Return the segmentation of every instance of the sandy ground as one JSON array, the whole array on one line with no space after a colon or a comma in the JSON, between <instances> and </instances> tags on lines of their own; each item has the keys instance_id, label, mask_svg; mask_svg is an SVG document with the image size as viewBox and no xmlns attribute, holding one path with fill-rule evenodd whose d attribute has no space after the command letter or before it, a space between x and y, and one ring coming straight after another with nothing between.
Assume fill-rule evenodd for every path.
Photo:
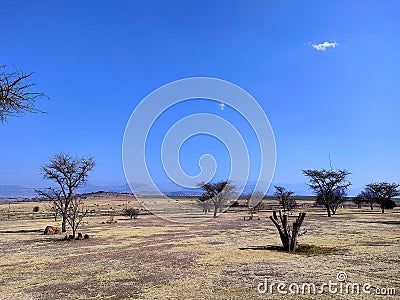
<instances>
[{"instance_id":1,"label":"sandy ground","mask_svg":"<svg viewBox=\"0 0 400 300\"><path fill-rule=\"evenodd\" d=\"M321 209L308 209L303 227L307 229L307 234L300 237L300 243L337 249L331 254L290 254L279 251L264 249L268 245L281 245L273 224L268 219L271 211L261 212L253 221L243 220L244 212L227 212L215 219L193 224L173 223L153 215L140 215L135 221L122 216L114 216L116 223L104 224L111 217L98 215L88 218L80 231L90 235L89 240L71 241L62 241L62 235L44 236L40 231L47 225L60 225L51 219L39 219L30 217L0 221L0 299L282 299L398 299L400 295L400 208L384 213L363 209L339 209L337 215L329 219ZM362 288L364 284L370 284L369 295L361 290L359 295L346 293L344 284L341 291L337 277L338 272L345 272L348 280L343 283L357 284ZM114 207L135 206L134 200L120 199L87 199L90 206ZM322 283L338 283L338 291L329 293L326 287L322 295L301 295L302 283L315 284L318 293ZM29 215L34 203L13 204L14 210ZM278 283L286 284L286 296L277 291ZM391 287L397 290L397 296L376 295L377 292L392 293ZM274 282L272 292L260 293L257 288L263 291L265 280L269 289ZM4 217L7 207L2 203L0 210ZM292 295L297 285L300 289L300 295ZM299 212L293 211L293 218ZM287 289L292 283L292 290Z\"/></svg>"}]
</instances>

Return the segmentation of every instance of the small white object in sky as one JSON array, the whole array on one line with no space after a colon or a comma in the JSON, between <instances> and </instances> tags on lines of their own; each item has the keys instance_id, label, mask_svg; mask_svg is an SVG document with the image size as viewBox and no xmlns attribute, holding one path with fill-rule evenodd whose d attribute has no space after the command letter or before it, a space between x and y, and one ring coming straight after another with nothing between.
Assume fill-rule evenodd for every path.
<instances>
[{"instance_id":1,"label":"small white object in sky","mask_svg":"<svg viewBox=\"0 0 400 300\"><path fill-rule=\"evenodd\" d=\"M224 110L225 106L226 105L222 102L221 102L218 104L221 110Z\"/></svg>"},{"instance_id":2,"label":"small white object in sky","mask_svg":"<svg viewBox=\"0 0 400 300\"><path fill-rule=\"evenodd\" d=\"M312 47L317 50L320 51L325 51L326 49L332 47L330 48L334 48L340 45L336 42L329 42L325 41L324 43L316 44L312 44Z\"/></svg>"}]
</instances>

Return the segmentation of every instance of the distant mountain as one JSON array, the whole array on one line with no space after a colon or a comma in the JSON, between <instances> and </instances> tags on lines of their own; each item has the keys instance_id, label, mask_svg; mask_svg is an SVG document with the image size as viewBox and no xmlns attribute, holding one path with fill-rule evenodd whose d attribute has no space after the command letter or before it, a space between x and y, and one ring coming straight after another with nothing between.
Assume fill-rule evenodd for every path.
<instances>
[{"instance_id":1,"label":"distant mountain","mask_svg":"<svg viewBox=\"0 0 400 300\"><path fill-rule=\"evenodd\" d=\"M0 200L7 200L9 199L14 200L24 198L33 198L39 196L34 190L39 188L33 188L16 185L0 185ZM97 185L88 183L77 189L76 193L82 194L87 193L91 193L99 191L111 192L126 193L126 192L131 193L131 190L128 184L120 185ZM152 192L150 188L143 184L132 184L133 193L142 194L153 194L156 192Z\"/></svg>"},{"instance_id":2,"label":"distant mountain","mask_svg":"<svg viewBox=\"0 0 400 300\"><path fill-rule=\"evenodd\" d=\"M131 184L131 189L128 184L120 185L96 185L88 183L77 190L78 193L91 193L99 191L111 192L128 193L132 192L138 194L143 194L147 195L156 194L160 194L160 192L156 191L145 184ZM0 185L0 198L4 198L1 200L24 198L30 198L37 197L37 193L35 192L35 188L25 187L17 185ZM173 183L167 183L159 185L159 190L164 194L172 196L196 196L201 194L202 190L198 188L192 189L183 188ZM292 191L297 195L311 195L311 192L305 183L286 184L282 183L272 183L266 195L273 195L275 191L274 185L280 185ZM248 181L243 190L243 194L250 194L254 189L256 185L256 181ZM363 189L356 186L351 186L348 190L348 195L352 196L356 195ZM232 182L238 187L244 186L242 183Z\"/></svg>"},{"instance_id":3,"label":"distant mountain","mask_svg":"<svg viewBox=\"0 0 400 300\"><path fill-rule=\"evenodd\" d=\"M77 190L78 193L90 193L99 191L112 192L124 193L147 194L159 194L159 192L155 191L145 184L137 183L139 184L135 183L129 186L128 184L120 185L100 185L86 184L78 189ZM164 193L166 192L162 189L159 189Z\"/></svg>"},{"instance_id":4,"label":"distant mountain","mask_svg":"<svg viewBox=\"0 0 400 300\"><path fill-rule=\"evenodd\" d=\"M289 190L293 191L296 195L309 195L310 191L308 190L308 186L304 183L294 183L296 184L290 183L282 183L272 182L270 185L266 195L272 195L276 192L275 191L274 185L282 186ZM242 195L243 194L251 194L252 192L256 192L258 191L253 191L256 189L257 183L256 181L249 181L244 184L245 183L236 182L232 182L238 187L236 188L240 189L244 186Z\"/></svg>"},{"instance_id":5,"label":"distant mountain","mask_svg":"<svg viewBox=\"0 0 400 300\"><path fill-rule=\"evenodd\" d=\"M197 197L201 195L202 195L203 191L200 189L194 189L192 190L187 190L169 191L164 191L162 192L168 196L175 197Z\"/></svg>"},{"instance_id":6,"label":"distant mountain","mask_svg":"<svg viewBox=\"0 0 400 300\"><path fill-rule=\"evenodd\" d=\"M83 194L84 193L91 193L99 191L112 192L117 192L121 193L130 192L128 185L103 185L105 186L90 184L88 183L77 189L77 193Z\"/></svg>"},{"instance_id":7,"label":"distant mountain","mask_svg":"<svg viewBox=\"0 0 400 300\"><path fill-rule=\"evenodd\" d=\"M267 194L269 195L273 195L275 193L275 189L274 186L282 186L286 188L287 190L292 191L293 191L295 195L311 195L311 192L306 184L307 183L282 183L276 182L278 183L273 182L271 185Z\"/></svg>"},{"instance_id":8,"label":"distant mountain","mask_svg":"<svg viewBox=\"0 0 400 300\"><path fill-rule=\"evenodd\" d=\"M34 188L29 188L21 186L15 185L0 185L0 197L5 198L29 198L37 196L37 195Z\"/></svg>"},{"instance_id":9,"label":"distant mountain","mask_svg":"<svg viewBox=\"0 0 400 300\"><path fill-rule=\"evenodd\" d=\"M295 195L312 195L312 192L308 186L304 181L304 183L300 182L301 183L286 183L272 182L267 192L267 195L272 195L276 192L274 187L275 185L284 187L288 190L293 191ZM243 194L250 194L254 189L256 185L256 181L251 181L247 182L243 191ZM348 188L347 193L348 196L354 196L361 192L362 188L362 187L357 186L353 185ZM240 184L236 183L237 186L240 186Z\"/></svg>"}]
</instances>

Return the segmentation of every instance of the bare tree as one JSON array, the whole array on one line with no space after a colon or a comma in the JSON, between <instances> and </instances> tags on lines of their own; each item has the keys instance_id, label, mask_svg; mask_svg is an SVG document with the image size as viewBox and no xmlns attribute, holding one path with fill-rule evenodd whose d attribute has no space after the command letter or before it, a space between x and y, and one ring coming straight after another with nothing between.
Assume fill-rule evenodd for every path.
<instances>
[{"instance_id":1,"label":"bare tree","mask_svg":"<svg viewBox=\"0 0 400 300\"><path fill-rule=\"evenodd\" d=\"M54 216L54 220L56 223L58 215L60 214L60 210L57 207L52 201L51 204L47 206L48 210L50 210L53 214Z\"/></svg>"},{"instance_id":2,"label":"bare tree","mask_svg":"<svg viewBox=\"0 0 400 300\"><path fill-rule=\"evenodd\" d=\"M87 212L84 208L83 202L82 202L80 197L78 196L73 196L72 200L71 200L67 210L66 217L66 219L72 230L72 234L73 238L75 238L76 232Z\"/></svg>"},{"instance_id":3,"label":"bare tree","mask_svg":"<svg viewBox=\"0 0 400 300\"><path fill-rule=\"evenodd\" d=\"M320 170L302 170L305 176L309 177L309 181L308 185L312 190L315 195L317 195L317 203L323 206L326 210L329 218L331 214L335 214L337 208L339 204L343 202L343 198L347 189L350 185L352 184L345 179L350 174L351 174L348 170L340 169L336 171L334 170L327 170L324 169Z\"/></svg>"},{"instance_id":4,"label":"bare tree","mask_svg":"<svg viewBox=\"0 0 400 300\"><path fill-rule=\"evenodd\" d=\"M274 186L275 190L276 190L274 194L277 198L278 201L282 207L284 212L287 210L290 210L296 207L296 200L291 197L294 193L291 191L286 190L284 187L280 186Z\"/></svg>"},{"instance_id":5,"label":"bare tree","mask_svg":"<svg viewBox=\"0 0 400 300\"><path fill-rule=\"evenodd\" d=\"M82 157L72 157L66 154L62 153L56 155L51 159L49 164L42 165L41 170L42 170L43 178L56 181L54 182L59 186L56 188L49 188L46 190L36 190L43 198L52 202L57 210L61 213L62 219L62 232L66 232L66 225L70 206L75 197L74 190L87 181L88 172L94 168L95 164L93 157L86 158Z\"/></svg>"},{"instance_id":6,"label":"bare tree","mask_svg":"<svg viewBox=\"0 0 400 300\"><path fill-rule=\"evenodd\" d=\"M224 208L228 207L230 203L230 199L234 192L235 186L229 181L220 181L216 183L200 183L199 185L205 192L198 198L202 202L206 202L206 201L214 206L214 212L213 217L216 218L218 211L222 212Z\"/></svg>"},{"instance_id":7,"label":"bare tree","mask_svg":"<svg viewBox=\"0 0 400 300\"><path fill-rule=\"evenodd\" d=\"M255 206L251 206L250 201L249 202L247 206L248 206L249 214L250 214L249 219L252 220L255 214L261 210L265 209L266 205L260 200Z\"/></svg>"},{"instance_id":8,"label":"bare tree","mask_svg":"<svg viewBox=\"0 0 400 300\"><path fill-rule=\"evenodd\" d=\"M132 219L136 219L136 218L139 214L139 209L132 208L128 208L123 210L123 214L129 216L131 220Z\"/></svg>"},{"instance_id":9,"label":"bare tree","mask_svg":"<svg viewBox=\"0 0 400 300\"><path fill-rule=\"evenodd\" d=\"M378 183L370 183L365 186L364 195L368 200L368 201L377 203L380 207L383 214L385 209L392 205L391 198L398 196L400 193L399 188L400 184L384 182Z\"/></svg>"},{"instance_id":10,"label":"bare tree","mask_svg":"<svg viewBox=\"0 0 400 300\"><path fill-rule=\"evenodd\" d=\"M39 112L44 113L34 107L35 101L39 98L50 98L43 92L38 92L32 91L32 88L35 84L28 82L33 73L26 73L23 71L16 68L9 71L6 70L6 65L2 65L0 68L0 122L4 123L9 116L16 116L26 112L35 113Z\"/></svg>"},{"instance_id":11,"label":"bare tree","mask_svg":"<svg viewBox=\"0 0 400 300\"><path fill-rule=\"evenodd\" d=\"M199 203L201 207L203 212L206 214L209 212L210 208L211 205L209 200L202 201L199 197L200 200Z\"/></svg>"},{"instance_id":12,"label":"bare tree","mask_svg":"<svg viewBox=\"0 0 400 300\"><path fill-rule=\"evenodd\" d=\"M263 203L263 201L265 194L261 191L254 191L253 193L247 196L247 206L249 211L250 217L249 215L249 220L252 220L255 213L261 211L259 210L265 209L265 203ZM260 200L256 202L252 200L252 198L255 199L260 199Z\"/></svg>"},{"instance_id":13,"label":"bare tree","mask_svg":"<svg viewBox=\"0 0 400 300\"><path fill-rule=\"evenodd\" d=\"M279 220L276 211L273 211L273 215L269 217L276 227L280 236L281 241L283 245L284 251L296 252L298 245L298 237L306 233L306 230L300 232L300 228L305 217L307 213L303 212L299 213L299 215L293 223L291 227L288 220L288 214L282 214L282 210L279 210Z\"/></svg>"}]
</instances>

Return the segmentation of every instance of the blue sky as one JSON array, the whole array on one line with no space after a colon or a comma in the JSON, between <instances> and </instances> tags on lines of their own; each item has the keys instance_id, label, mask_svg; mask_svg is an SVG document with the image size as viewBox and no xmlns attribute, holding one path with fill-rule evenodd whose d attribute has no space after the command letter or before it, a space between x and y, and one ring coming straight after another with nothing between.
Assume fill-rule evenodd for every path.
<instances>
[{"instance_id":1,"label":"blue sky","mask_svg":"<svg viewBox=\"0 0 400 300\"><path fill-rule=\"evenodd\" d=\"M38 89L46 92L53 100L38 102L38 108L47 111L46 115L27 115L17 118L9 118L7 124L0 126L0 184L15 184L27 186L47 186L40 178L39 166L54 154L62 151L75 155L94 155L98 164L90 179L91 184L125 184L121 158L121 147L125 126L133 110L147 94L166 83L187 77L206 76L224 79L244 88L258 101L268 117L275 134L277 153L275 182L292 184L306 182L301 169L329 167L328 153L332 156L334 168L347 168L353 173L349 179L356 185L361 186L371 181L399 181L400 81L400 1L133 1L0 1L3 13L0 22L3 43L0 49L0 64L13 65L35 73L33 77ZM226 149L216 141L205 141L200 137L189 142L182 149L182 164L185 171L194 175L198 167L197 158L201 149L212 153L223 162L227 160ZM226 116L230 110L221 110L216 102L177 108L181 115L201 111ZM338 43L323 50L312 47L325 42ZM238 122L238 129L246 131L242 121L232 115L232 122ZM154 176L162 180L160 166L154 166ZM160 129L172 122L160 120ZM154 149L154 161L160 156ZM205 143L211 146L204 150ZM226 176L222 169L220 176Z\"/></svg>"}]
</instances>

